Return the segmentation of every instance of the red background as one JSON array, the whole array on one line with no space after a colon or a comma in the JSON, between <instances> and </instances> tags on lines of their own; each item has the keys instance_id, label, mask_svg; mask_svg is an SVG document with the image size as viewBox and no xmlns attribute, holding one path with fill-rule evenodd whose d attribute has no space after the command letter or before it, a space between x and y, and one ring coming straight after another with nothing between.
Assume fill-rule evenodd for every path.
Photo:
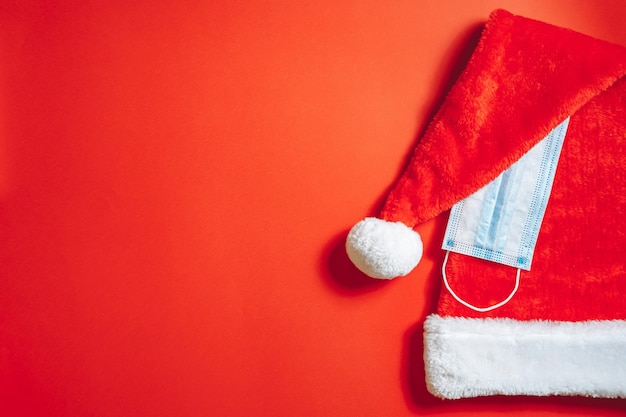
<instances>
[{"instance_id":1,"label":"red background","mask_svg":"<svg viewBox=\"0 0 626 417\"><path fill-rule=\"evenodd\" d=\"M425 259L410 276L386 283L366 279L350 265L342 248L348 228L364 216L373 214L475 43L481 22L498 7L626 45L626 4L622 1L290 1L4 1L0 6L0 416L298 416L523 415L623 415L625 401L575 398L493 398L442 402L426 393L421 358L421 322L433 308L439 287L440 246L444 217L418 227L427 243Z\"/></svg>"}]
</instances>

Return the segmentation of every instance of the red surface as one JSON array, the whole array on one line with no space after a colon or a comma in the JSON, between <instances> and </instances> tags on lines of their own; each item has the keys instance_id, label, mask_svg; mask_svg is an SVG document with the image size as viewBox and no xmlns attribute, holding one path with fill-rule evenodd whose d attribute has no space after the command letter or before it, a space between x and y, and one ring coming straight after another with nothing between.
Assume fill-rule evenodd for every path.
<instances>
[{"instance_id":1,"label":"red surface","mask_svg":"<svg viewBox=\"0 0 626 417\"><path fill-rule=\"evenodd\" d=\"M443 217L419 227L427 243L425 259L412 275L386 284L367 280L350 265L342 249L347 229L363 216L375 212L475 40L477 27L496 6L626 45L626 5L621 1L286 1L40 1L0 3L0 416L305 416L516 415L622 415L626 407L624 401L565 398L494 398L442 403L425 393L421 360L421 320L433 309L439 286L440 245Z\"/></svg>"}]
</instances>

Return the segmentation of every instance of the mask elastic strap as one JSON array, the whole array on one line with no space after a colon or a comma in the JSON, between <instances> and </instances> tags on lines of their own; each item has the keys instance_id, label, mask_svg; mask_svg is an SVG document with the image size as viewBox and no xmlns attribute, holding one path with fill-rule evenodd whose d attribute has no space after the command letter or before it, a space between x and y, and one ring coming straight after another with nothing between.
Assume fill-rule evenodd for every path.
<instances>
[{"instance_id":1,"label":"mask elastic strap","mask_svg":"<svg viewBox=\"0 0 626 417\"><path fill-rule=\"evenodd\" d=\"M478 312L487 312L498 308L504 305L510 301L517 291L519 287L520 279L520 274L521 270L518 268L517 270L515 286L514 288L507 298L501 302L491 306L482 308L474 306L461 299L451 288L448 282L446 274L446 267L450 251L446 251L446 254L443 263L442 269L443 281L446 288L450 293L458 302L467 307Z\"/></svg>"}]
</instances>

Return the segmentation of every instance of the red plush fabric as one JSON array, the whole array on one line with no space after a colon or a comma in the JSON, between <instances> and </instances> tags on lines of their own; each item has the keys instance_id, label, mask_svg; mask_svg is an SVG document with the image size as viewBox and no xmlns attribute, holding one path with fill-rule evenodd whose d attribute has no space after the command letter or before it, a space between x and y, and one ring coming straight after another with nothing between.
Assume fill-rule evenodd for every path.
<instances>
[{"instance_id":1,"label":"red plush fabric","mask_svg":"<svg viewBox=\"0 0 626 417\"><path fill-rule=\"evenodd\" d=\"M626 48L499 10L490 17L476 51L417 147L409 165L388 197L381 214L384 219L414 225L436 216L494 179L567 117L571 117L548 206L540 231L531 271L522 271L519 291L507 305L488 313L478 313L461 305L443 288L437 314L472 317L510 317L518 319L588 320L626 318L626 220ZM510 267L451 253L447 268L449 284L461 298L478 307L486 307L504 300L514 287L516 270Z\"/></svg>"},{"instance_id":2,"label":"red plush fabric","mask_svg":"<svg viewBox=\"0 0 626 417\"><path fill-rule=\"evenodd\" d=\"M388 196L380 215L384 220L397 221L413 226L435 217L492 180L518 159L557 125L626 74L626 48L597 40L584 35L498 10L490 16L478 46L470 61L416 148L408 166Z\"/></svg>"}]
</instances>

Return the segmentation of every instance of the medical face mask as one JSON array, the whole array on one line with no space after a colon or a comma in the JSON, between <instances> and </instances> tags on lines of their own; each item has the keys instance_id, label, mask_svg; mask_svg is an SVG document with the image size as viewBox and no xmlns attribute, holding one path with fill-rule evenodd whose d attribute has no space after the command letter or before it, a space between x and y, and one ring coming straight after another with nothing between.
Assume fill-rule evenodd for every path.
<instances>
[{"instance_id":1,"label":"medical face mask","mask_svg":"<svg viewBox=\"0 0 626 417\"><path fill-rule=\"evenodd\" d=\"M569 122L569 117L558 126L514 164L489 184L452 207L442 247L445 250L510 266L517 269L516 288L505 302L511 298L519 284L519 270L530 270L534 251L554 179L558 161ZM444 263L444 283L448 287ZM487 311L503 304L486 309L472 308ZM448 288L455 297L457 296ZM456 298L464 304L468 304Z\"/></svg>"}]
</instances>

